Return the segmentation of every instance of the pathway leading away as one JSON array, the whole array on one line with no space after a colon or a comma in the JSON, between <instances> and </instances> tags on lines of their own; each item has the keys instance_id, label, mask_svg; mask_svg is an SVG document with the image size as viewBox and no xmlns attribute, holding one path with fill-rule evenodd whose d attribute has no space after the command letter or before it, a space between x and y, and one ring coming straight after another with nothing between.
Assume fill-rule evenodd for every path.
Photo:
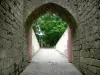
<instances>
[{"instance_id":1,"label":"pathway leading away","mask_svg":"<svg viewBox=\"0 0 100 75\"><path fill-rule=\"evenodd\" d=\"M33 59L32 63L30 63L28 67L23 71L21 75L82 75L72 64L68 63L68 62L67 58L62 55L54 49L42 49L33 57L32 61Z\"/></svg>"}]
</instances>

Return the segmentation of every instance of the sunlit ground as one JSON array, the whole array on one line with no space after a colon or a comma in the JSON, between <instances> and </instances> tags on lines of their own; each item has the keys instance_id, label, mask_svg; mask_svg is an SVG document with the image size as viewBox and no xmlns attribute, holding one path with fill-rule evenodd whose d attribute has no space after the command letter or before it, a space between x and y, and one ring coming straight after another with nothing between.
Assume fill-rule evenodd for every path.
<instances>
[{"instance_id":1,"label":"sunlit ground","mask_svg":"<svg viewBox=\"0 0 100 75\"><path fill-rule=\"evenodd\" d=\"M66 52L67 48L67 35L68 37L67 32L68 34L67 29L60 39L56 45L56 47L54 48L40 48L39 52L38 52L33 56L32 61L28 66L22 73L21 75L82 75L72 64L68 62L68 58L65 56L61 54L66 54L67 56L67 50ZM33 53L35 48L37 48L38 50L39 46L38 41L36 41L37 39L38 38L34 38L33 42L38 42L37 43L37 46L36 44L32 47L33 49ZM38 47L35 47L36 46Z\"/></svg>"},{"instance_id":2,"label":"sunlit ground","mask_svg":"<svg viewBox=\"0 0 100 75\"><path fill-rule=\"evenodd\" d=\"M64 57L63 59L63 56L58 53L55 49L47 48L42 48L39 52L35 57L33 57L32 61L37 62L55 62L60 63L64 62L62 63L67 62L67 58ZM66 60L66 61L65 62L65 60Z\"/></svg>"},{"instance_id":3,"label":"sunlit ground","mask_svg":"<svg viewBox=\"0 0 100 75\"><path fill-rule=\"evenodd\" d=\"M24 71L21 75L83 75L70 63L68 63L67 58L63 56L57 51L54 49L42 49L33 57L32 62L31 64L30 62L30 64Z\"/></svg>"}]
</instances>

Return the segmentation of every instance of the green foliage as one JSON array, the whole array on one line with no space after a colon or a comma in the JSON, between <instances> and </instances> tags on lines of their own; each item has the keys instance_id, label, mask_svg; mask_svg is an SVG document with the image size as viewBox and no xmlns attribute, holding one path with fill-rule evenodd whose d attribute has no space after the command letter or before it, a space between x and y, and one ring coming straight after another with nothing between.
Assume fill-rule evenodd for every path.
<instances>
[{"instance_id":1,"label":"green foliage","mask_svg":"<svg viewBox=\"0 0 100 75\"><path fill-rule=\"evenodd\" d=\"M63 21L60 17L54 14L46 14L40 17L35 21L35 25L37 25L34 27L38 29L35 29L35 31L37 34L37 36L39 40L42 39L43 44L45 41L45 45L47 45L54 46L57 42L66 29L67 27L67 23ZM44 34L45 35L40 35L40 33Z\"/></svg>"}]
</instances>

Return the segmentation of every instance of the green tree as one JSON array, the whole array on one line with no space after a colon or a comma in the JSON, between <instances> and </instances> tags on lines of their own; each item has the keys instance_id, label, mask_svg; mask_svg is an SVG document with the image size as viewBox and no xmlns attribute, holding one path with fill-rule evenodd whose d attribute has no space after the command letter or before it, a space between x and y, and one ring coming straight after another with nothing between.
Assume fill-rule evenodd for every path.
<instances>
[{"instance_id":1,"label":"green tree","mask_svg":"<svg viewBox=\"0 0 100 75\"><path fill-rule=\"evenodd\" d=\"M67 27L67 23L63 21L60 17L54 14L46 14L38 18L35 22L36 27L34 27L38 29L34 29L37 31L35 31L37 34L38 39L41 39L38 37L42 36L41 40L42 38L42 41L44 41L46 45L54 46L57 42L66 29ZM42 34L44 35L40 35L40 33Z\"/></svg>"}]
</instances>

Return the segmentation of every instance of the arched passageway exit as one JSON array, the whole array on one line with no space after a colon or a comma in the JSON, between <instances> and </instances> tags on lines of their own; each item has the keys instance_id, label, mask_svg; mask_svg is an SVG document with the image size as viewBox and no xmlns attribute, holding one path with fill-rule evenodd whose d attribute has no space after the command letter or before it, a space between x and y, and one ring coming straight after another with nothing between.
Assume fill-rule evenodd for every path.
<instances>
[{"instance_id":1,"label":"arched passageway exit","mask_svg":"<svg viewBox=\"0 0 100 75\"><path fill-rule=\"evenodd\" d=\"M68 32L70 33L70 37L71 35L74 39L75 31L77 26L76 25L75 19L73 17L65 8L54 3L48 3L44 4L36 8L28 17L25 23L26 23L25 26L27 28L29 28L25 30L30 34L32 32L29 32L31 28L31 26L34 21L35 20L42 15L48 13L55 14L59 16L65 21L67 22L69 26L69 31L70 29L72 33ZM69 53L69 57L68 55L69 61L70 62L71 62L71 58L72 60L71 56L72 58L71 51L69 52L68 50ZM32 48L29 48L29 49L30 59L32 59L31 55L32 57L32 54L30 54L32 52ZM71 47L71 45L71 43L69 43L70 45L70 46L67 47ZM67 49L70 50L72 49L70 48ZM33 44L30 44L31 42L28 43L31 45ZM69 38L70 41L68 41L71 42L71 38L70 40ZM29 47L31 47L30 45ZM66 42L67 44L67 41Z\"/></svg>"},{"instance_id":2,"label":"arched passageway exit","mask_svg":"<svg viewBox=\"0 0 100 75\"><path fill-rule=\"evenodd\" d=\"M19 75L25 68L29 63L28 63L31 58L29 60L28 56L29 54L28 50L30 49L31 52L31 39L29 43L28 39L32 37L29 36L31 34L30 30L32 22L40 16L46 13L54 13L59 16L62 17L63 20L67 21L71 30L72 35L72 63L85 75L100 75L100 32L100 0L0 0L0 75ZM29 44L30 42L30 46Z\"/></svg>"}]
</instances>

